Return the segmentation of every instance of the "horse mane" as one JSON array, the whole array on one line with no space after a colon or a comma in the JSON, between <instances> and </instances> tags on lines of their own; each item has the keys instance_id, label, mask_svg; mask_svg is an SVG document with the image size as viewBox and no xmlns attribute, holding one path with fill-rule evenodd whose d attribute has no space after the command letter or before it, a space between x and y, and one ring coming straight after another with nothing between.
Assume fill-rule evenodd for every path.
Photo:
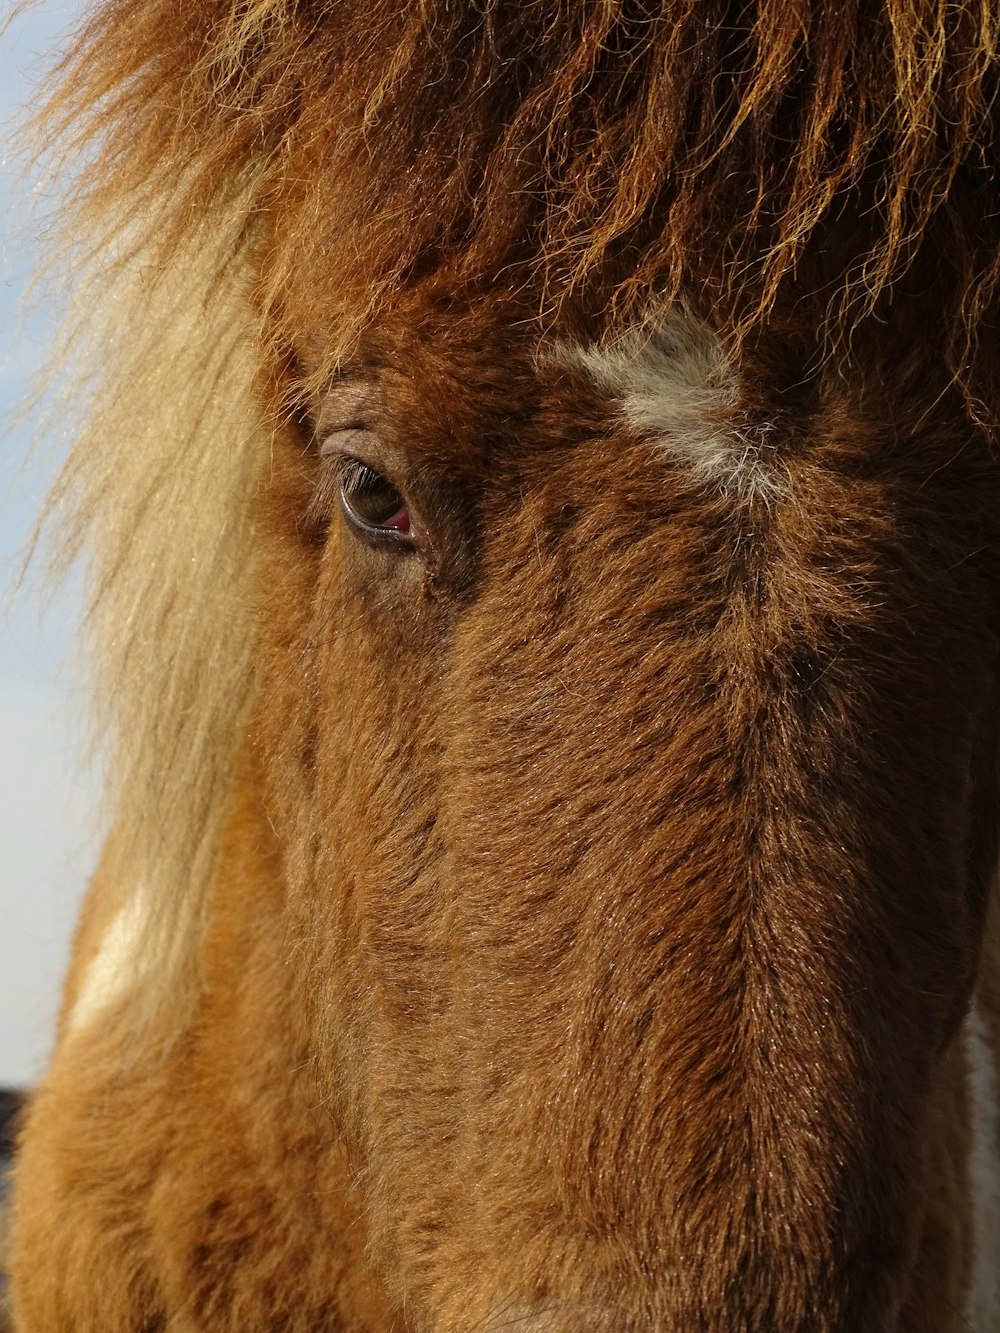
<instances>
[{"instance_id":1,"label":"horse mane","mask_svg":"<svg viewBox=\"0 0 1000 1333\"><path fill-rule=\"evenodd\" d=\"M814 320L837 346L885 315L901 285L933 290L947 367L977 424L993 431L999 399L982 334L995 323L1000 263L1000 217L985 205L996 183L999 10L985 0L932 5L925 0L845 0L834 6L803 0L564 0L528 5L428 0L104 0L63 61L40 124L44 142L81 162L67 208L64 251L74 269L80 315L72 341L78 357L82 429L54 497L65 551L91 554L91 622L102 724L113 738L108 787L123 896L141 889L157 907L141 952L161 995L192 950L227 792L253 698L255 541L251 510L277 405L257 404L254 377L298 337L286 297L300 267L326 273L344 317L328 334L317 380L329 375L392 292L438 265L469 281L504 274L536 295L540 330L574 308L600 338L614 340L680 296L705 308L734 350L775 321Z\"/></svg>"},{"instance_id":2,"label":"horse mane","mask_svg":"<svg viewBox=\"0 0 1000 1333\"><path fill-rule=\"evenodd\" d=\"M253 575L250 505L266 447L252 388L255 369L238 266L229 266L233 230L216 214L211 225L193 231L169 268L154 267L124 220L128 257L103 249L93 254L66 348L72 386L64 412L85 396L86 408L71 454L49 497L46 518L57 533L57 569L83 555L88 573L88 659L92 666L94 735L105 768L105 817L111 829L102 875L106 905L119 908L139 896L144 937L136 942L138 968L164 985L147 987L151 1000L177 979L177 968L192 960L190 950L245 726L253 675L253 631L247 590Z\"/></svg>"}]
</instances>

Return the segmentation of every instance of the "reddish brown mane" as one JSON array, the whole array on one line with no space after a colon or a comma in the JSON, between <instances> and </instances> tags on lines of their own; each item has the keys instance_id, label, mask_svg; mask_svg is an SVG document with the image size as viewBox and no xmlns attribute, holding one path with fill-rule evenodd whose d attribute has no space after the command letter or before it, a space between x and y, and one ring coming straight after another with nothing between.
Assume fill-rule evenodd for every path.
<instances>
[{"instance_id":1,"label":"reddish brown mane","mask_svg":"<svg viewBox=\"0 0 1000 1333\"><path fill-rule=\"evenodd\" d=\"M99 135L103 152L80 186L91 209L156 207L165 257L183 230L247 185L247 242L257 241L268 218L263 300L280 317L284 293L309 250L351 258L329 278L359 312L376 310L391 288L436 264L477 276L514 266L548 318L575 299L610 333L649 314L650 302L695 292L726 328L748 332L770 318L808 315L838 342L849 322L887 308L891 286L913 268L918 290L933 286L940 328L949 332L949 363L974 398L996 414L988 367L969 355L983 322L994 318L1000 224L981 204L997 169L997 16L990 6L951 6L934 15L921 3L814 5L792 0L741 7L730 0L680 0L653 8L630 0L572 5L462 6L267 2L172 4L103 4L72 55L48 115L59 133L77 142Z\"/></svg>"}]
</instances>

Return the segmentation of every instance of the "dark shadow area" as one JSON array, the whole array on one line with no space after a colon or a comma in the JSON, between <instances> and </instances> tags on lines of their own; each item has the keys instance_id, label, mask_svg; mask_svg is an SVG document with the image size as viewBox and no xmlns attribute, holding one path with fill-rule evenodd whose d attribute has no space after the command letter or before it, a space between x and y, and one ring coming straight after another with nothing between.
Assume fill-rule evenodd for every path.
<instances>
[{"instance_id":1,"label":"dark shadow area","mask_svg":"<svg viewBox=\"0 0 1000 1333\"><path fill-rule=\"evenodd\" d=\"M9 1193L9 1170L12 1158L19 1114L25 1102L25 1095L21 1092L0 1088L0 1333L7 1333L10 1328L6 1269L7 1249L7 1208Z\"/></svg>"},{"instance_id":2,"label":"dark shadow area","mask_svg":"<svg viewBox=\"0 0 1000 1333\"><path fill-rule=\"evenodd\" d=\"M24 1104L25 1096L23 1092L0 1088L0 1158L7 1159L12 1155L18 1116Z\"/></svg>"}]
</instances>

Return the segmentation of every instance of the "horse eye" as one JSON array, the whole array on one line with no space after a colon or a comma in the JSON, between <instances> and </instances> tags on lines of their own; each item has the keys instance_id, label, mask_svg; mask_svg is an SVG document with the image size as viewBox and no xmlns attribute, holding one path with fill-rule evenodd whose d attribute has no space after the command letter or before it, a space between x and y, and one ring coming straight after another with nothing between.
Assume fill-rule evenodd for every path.
<instances>
[{"instance_id":1,"label":"horse eye","mask_svg":"<svg viewBox=\"0 0 1000 1333\"><path fill-rule=\"evenodd\" d=\"M406 502L390 481L369 465L358 458L347 456L342 459L340 481L340 505L347 519L366 536L377 539L382 535L398 540L402 538L413 544L413 538L409 510Z\"/></svg>"}]
</instances>

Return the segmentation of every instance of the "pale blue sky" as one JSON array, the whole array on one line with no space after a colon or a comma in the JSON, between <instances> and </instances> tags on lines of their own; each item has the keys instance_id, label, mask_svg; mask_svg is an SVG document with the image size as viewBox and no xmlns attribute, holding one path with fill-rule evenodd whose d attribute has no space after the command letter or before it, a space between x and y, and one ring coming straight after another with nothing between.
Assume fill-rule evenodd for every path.
<instances>
[{"instance_id":1,"label":"pale blue sky","mask_svg":"<svg viewBox=\"0 0 1000 1333\"><path fill-rule=\"evenodd\" d=\"M71 640L79 600L75 585L54 594L44 615L37 577L11 599L12 586L23 548L64 445L50 438L28 459L34 426L13 418L45 353L49 308L24 312L22 294L34 262L32 193L13 150L13 131L20 109L36 99L38 81L61 38L81 10L83 0L41 0L0 33L0 1084L22 1085L35 1081L44 1067L68 945L80 895L95 860L92 779L80 770L84 702L73 672Z\"/></svg>"}]
</instances>

